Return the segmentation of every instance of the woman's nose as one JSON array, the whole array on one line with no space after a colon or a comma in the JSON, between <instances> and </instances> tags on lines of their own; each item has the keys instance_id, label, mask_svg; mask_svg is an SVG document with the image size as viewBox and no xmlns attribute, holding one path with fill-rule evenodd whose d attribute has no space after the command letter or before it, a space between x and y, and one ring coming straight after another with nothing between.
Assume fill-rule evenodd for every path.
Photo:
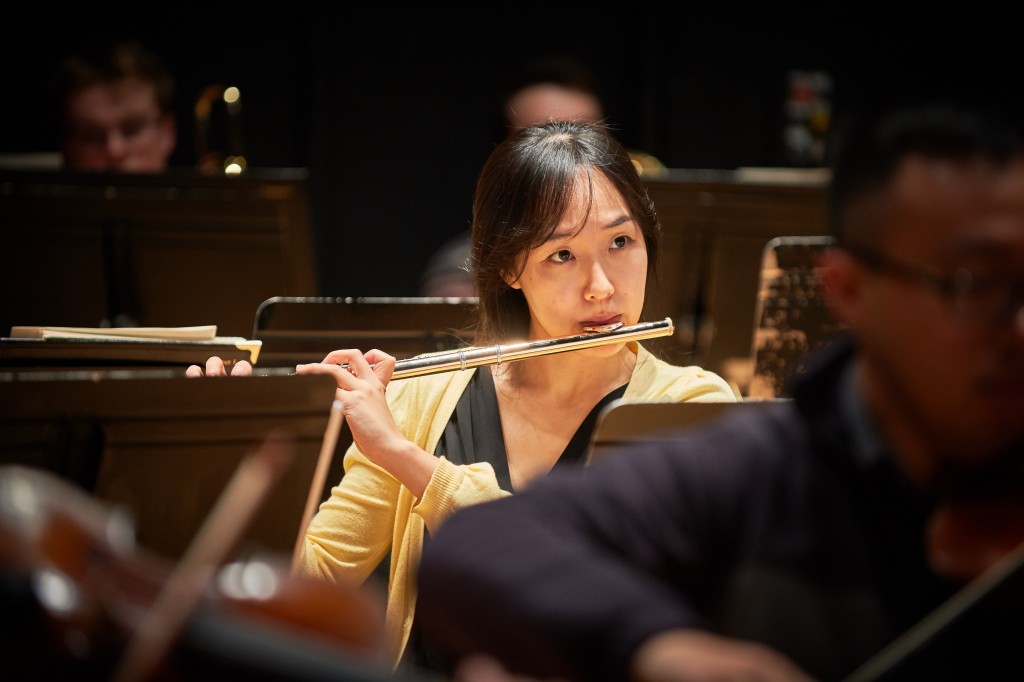
<instances>
[{"instance_id":1,"label":"woman's nose","mask_svg":"<svg viewBox=\"0 0 1024 682\"><path fill-rule=\"evenodd\" d=\"M610 297L614 292L614 286L603 265L599 262L595 262L590 271L586 286L585 297L589 300L595 300Z\"/></svg>"}]
</instances>

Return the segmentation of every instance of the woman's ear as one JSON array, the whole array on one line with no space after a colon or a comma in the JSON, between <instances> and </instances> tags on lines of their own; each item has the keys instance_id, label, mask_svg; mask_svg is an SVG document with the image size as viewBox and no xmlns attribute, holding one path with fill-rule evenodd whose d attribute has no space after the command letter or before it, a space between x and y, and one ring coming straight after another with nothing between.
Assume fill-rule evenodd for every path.
<instances>
[{"instance_id":1,"label":"woman's ear","mask_svg":"<svg viewBox=\"0 0 1024 682\"><path fill-rule=\"evenodd\" d=\"M522 289L519 281L519 277L510 272L506 271L501 274L504 280L508 286L514 289Z\"/></svg>"}]
</instances>

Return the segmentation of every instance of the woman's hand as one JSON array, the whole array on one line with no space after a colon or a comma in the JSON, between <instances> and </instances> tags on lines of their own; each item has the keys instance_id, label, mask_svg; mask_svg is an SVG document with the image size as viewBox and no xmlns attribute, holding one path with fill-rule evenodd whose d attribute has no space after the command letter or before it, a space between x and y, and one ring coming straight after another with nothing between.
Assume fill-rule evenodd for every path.
<instances>
[{"instance_id":1,"label":"woman's hand","mask_svg":"<svg viewBox=\"0 0 1024 682\"><path fill-rule=\"evenodd\" d=\"M364 354L357 349L335 350L328 354L322 362L299 365L295 368L297 374L328 374L334 377L338 387L337 398L343 405L342 411L345 416L357 447L376 464L387 467L387 453L403 448L408 442L398 429L386 400L385 391L395 368L395 357L375 349Z\"/></svg>"},{"instance_id":2,"label":"woman's hand","mask_svg":"<svg viewBox=\"0 0 1024 682\"><path fill-rule=\"evenodd\" d=\"M191 365L186 370L186 376L190 378L224 376L229 375L222 359L217 356L212 356L205 362L205 375L203 368L198 365ZM252 366L248 361L240 360L231 367L230 376L250 376L252 373Z\"/></svg>"},{"instance_id":3,"label":"woman's hand","mask_svg":"<svg viewBox=\"0 0 1024 682\"><path fill-rule=\"evenodd\" d=\"M385 396L385 389L395 369L395 357L375 349L364 354L356 349L334 351L327 355L323 362L296 366L296 374L329 374L334 376L338 386L337 394L356 446L370 461L386 470L417 497L422 496L437 466L438 459L406 438L397 427Z\"/></svg>"}]
</instances>

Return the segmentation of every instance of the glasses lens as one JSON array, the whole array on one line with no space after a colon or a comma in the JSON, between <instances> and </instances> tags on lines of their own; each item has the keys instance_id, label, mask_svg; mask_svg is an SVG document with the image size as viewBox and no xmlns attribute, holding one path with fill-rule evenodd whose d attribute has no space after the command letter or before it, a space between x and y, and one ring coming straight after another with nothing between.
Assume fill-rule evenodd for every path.
<instances>
[{"instance_id":1,"label":"glasses lens","mask_svg":"<svg viewBox=\"0 0 1024 682\"><path fill-rule=\"evenodd\" d=\"M103 147L107 145L109 137L113 135L119 136L128 145L134 144L155 128L161 117L140 117L130 118L117 125L107 128L84 126L76 129L72 134L75 141L79 146L98 147Z\"/></svg>"},{"instance_id":2,"label":"glasses lens","mask_svg":"<svg viewBox=\"0 0 1024 682\"><path fill-rule=\"evenodd\" d=\"M1008 278L989 277L976 275L963 268L957 270L951 281L954 301L962 316L974 323L995 324L1002 324L1015 314L1021 303L1024 282L1015 282Z\"/></svg>"}]
</instances>

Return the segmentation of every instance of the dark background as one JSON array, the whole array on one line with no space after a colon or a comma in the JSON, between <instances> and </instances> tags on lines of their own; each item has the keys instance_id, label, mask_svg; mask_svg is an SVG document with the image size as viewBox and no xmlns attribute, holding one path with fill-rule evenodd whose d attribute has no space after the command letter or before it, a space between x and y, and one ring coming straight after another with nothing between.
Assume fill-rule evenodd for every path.
<instances>
[{"instance_id":1,"label":"dark background","mask_svg":"<svg viewBox=\"0 0 1024 682\"><path fill-rule=\"evenodd\" d=\"M652 153L671 168L708 169L787 165L781 144L787 72L794 69L822 70L831 75L834 123L862 108L929 89L965 89L1017 100L1022 86L1019 16L975 3L969 13L937 2L910 15L895 15L891 5L863 5L822 16L824 6L757 11L736 4L712 11L684 3L664 5L629 3L611 11L584 4L480 5L374 9L344 3L290 3L66 4L41 2L5 12L4 40L0 41L4 78L0 153L53 151L56 145L48 80L61 57L93 40L114 37L137 38L161 56L175 73L180 136L174 164L186 166L196 162L193 104L202 88L215 82L241 88L243 149L250 167L301 167L310 169L310 196L321 294L333 296L413 295L430 253L469 226L473 185L480 166L497 139L495 96L501 80L518 63L541 54L559 52L583 57L602 79L608 119L628 146Z\"/></svg>"}]
</instances>

